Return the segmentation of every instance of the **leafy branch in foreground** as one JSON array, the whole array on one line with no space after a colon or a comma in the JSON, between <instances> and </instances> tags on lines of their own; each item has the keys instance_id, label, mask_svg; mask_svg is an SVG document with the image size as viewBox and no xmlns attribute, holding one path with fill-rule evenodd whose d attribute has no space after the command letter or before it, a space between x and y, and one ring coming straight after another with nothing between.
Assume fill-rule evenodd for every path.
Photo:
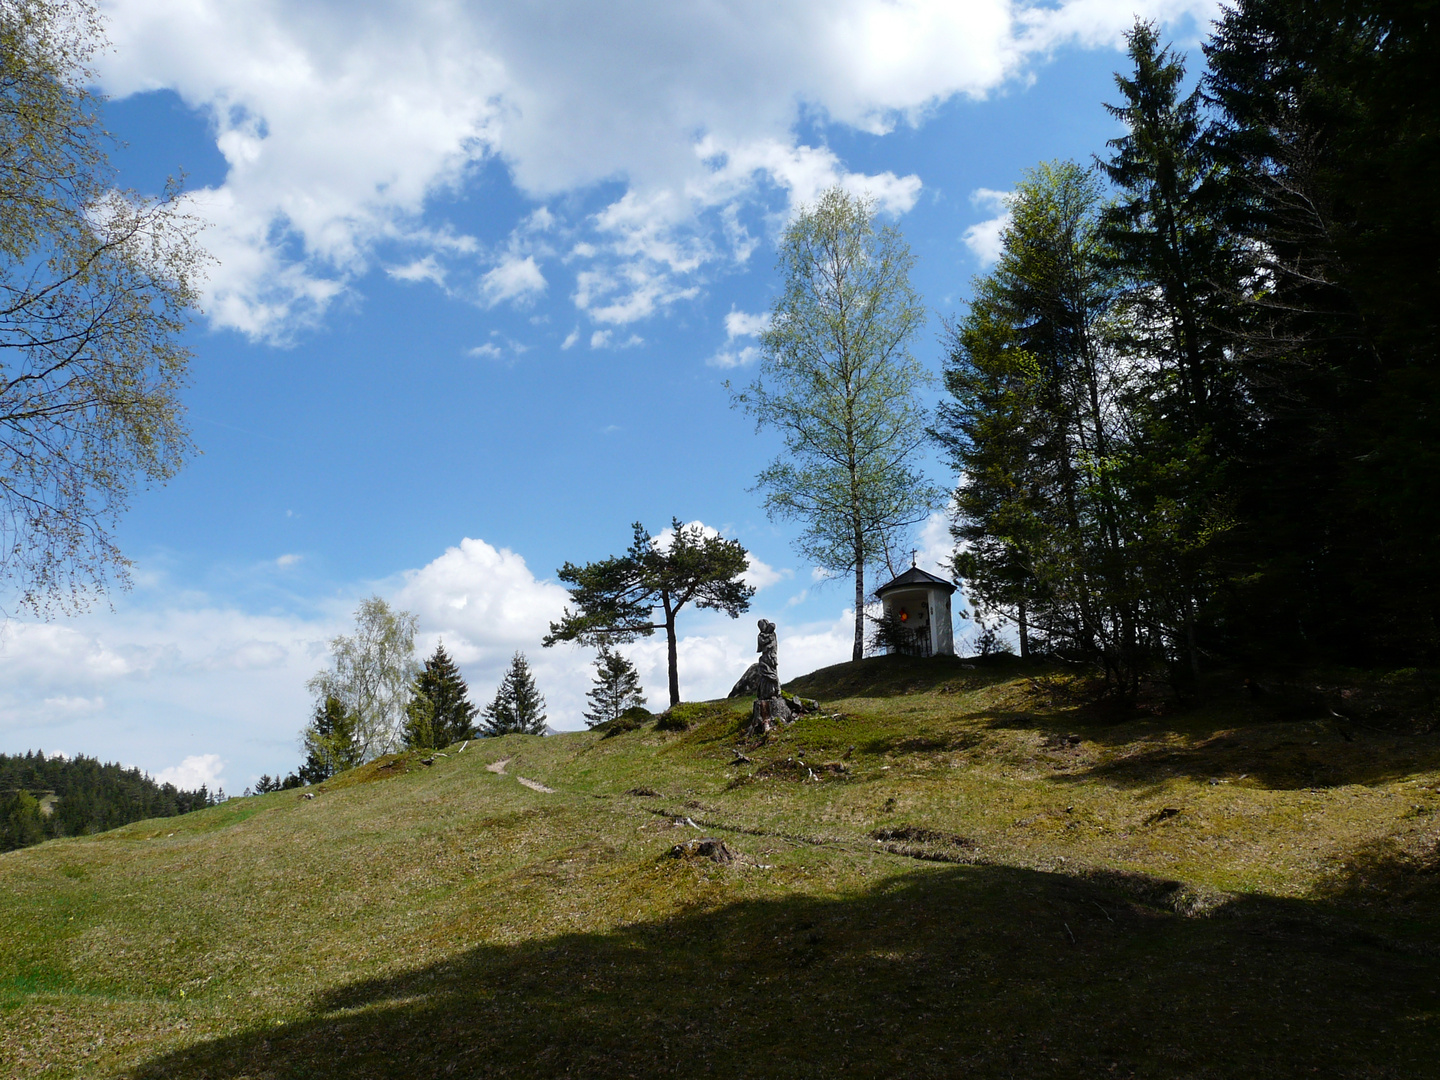
<instances>
[{"instance_id":1,"label":"leafy branch in foreground","mask_svg":"<svg viewBox=\"0 0 1440 1080\"><path fill-rule=\"evenodd\" d=\"M207 256L197 243L198 221L182 212L176 184L156 199L116 190L88 64L101 42L99 14L87 0L29 0L0 4L0 575L15 588L17 605L38 615L81 610L113 577L126 585L128 564L110 534L134 487L173 477L192 448L177 395L186 380L190 352L179 344Z\"/></svg>"}]
</instances>

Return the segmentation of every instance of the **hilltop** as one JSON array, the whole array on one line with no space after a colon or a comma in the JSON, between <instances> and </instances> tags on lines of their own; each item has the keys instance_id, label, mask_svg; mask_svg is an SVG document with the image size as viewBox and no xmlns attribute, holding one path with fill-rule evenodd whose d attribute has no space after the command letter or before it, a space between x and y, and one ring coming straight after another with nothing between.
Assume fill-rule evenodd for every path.
<instances>
[{"instance_id":1,"label":"hilltop","mask_svg":"<svg viewBox=\"0 0 1440 1080\"><path fill-rule=\"evenodd\" d=\"M1253 696L1239 679L1219 679L1200 706L1152 692L1124 714L1097 705L1083 677L1002 658L981 664L885 658L820 671L788 685L823 706L760 746L739 736L749 701L685 704L670 718L689 727L482 740L433 756L387 756L315 788L271 794L0 855L0 1072L31 1077L692 1076L1440 1076L1440 937L1440 735L1413 720L1419 673L1294 679ZM671 857L674 847L705 836L723 840L735 861Z\"/></svg>"}]
</instances>

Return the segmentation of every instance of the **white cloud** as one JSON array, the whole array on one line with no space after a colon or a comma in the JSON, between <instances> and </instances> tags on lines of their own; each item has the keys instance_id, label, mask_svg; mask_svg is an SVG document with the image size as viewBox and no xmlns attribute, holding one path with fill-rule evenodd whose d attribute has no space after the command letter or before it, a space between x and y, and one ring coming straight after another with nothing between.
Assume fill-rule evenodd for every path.
<instances>
[{"instance_id":1,"label":"white cloud","mask_svg":"<svg viewBox=\"0 0 1440 1080\"><path fill-rule=\"evenodd\" d=\"M226 784L221 774L225 764L219 755L211 753L188 756L178 765L162 769L152 777L159 784L171 783L181 790L195 790L204 785L213 795Z\"/></svg>"},{"instance_id":2,"label":"white cloud","mask_svg":"<svg viewBox=\"0 0 1440 1080\"><path fill-rule=\"evenodd\" d=\"M917 565L931 573L949 579L950 575L949 565L954 553L955 543L950 531L950 515L944 512L932 512L921 527L920 538L920 547L917 554Z\"/></svg>"},{"instance_id":3,"label":"white cloud","mask_svg":"<svg viewBox=\"0 0 1440 1080\"><path fill-rule=\"evenodd\" d=\"M727 345L705 361L709 366L725 369L747 366L757 361L762 354L756 345L747 345L737 348L731 347L736 338L754 338L768 328L770 323L770 313L751 314L732 309L724 318L727 336Z\"/></svg>"},{"instance_id":4,"label":"white cloud","mask_svg":"<svg viewBox=\"0 0 1440 1080\"><path fill-rule=\"evenodd\" d=\"M490 700L515 651L526 653L553 726L583 727L581 713L590 684L590 652L568 644L542 649L541 642L551 622L560 618L568 598L567 590L554 582L537 579L520 555L468 537L422 568L405 573L392 603L419 616L419 648L426 655L442 640L470 684L472 701L482 708Z\"/></svg>"},{"instance_id":5,"label":"white cloud","mask_svg":"<svg viewBox=\"0 0 1440 1080\"><path fill-rule=\"evenodd\" d=\"M493 343L486 343L479 346L473 347L467 350L467 355L478 358L497 359L503 355L502 349Z\"/></svg>"},{"instance_id":6,"label":"white cloud","mask_svg":"<svg viewBox=\"0 0 1440 1080\"><path fill-rule=\"evenodd\" d=\"M527 255L523 259L516 256L507 257L502 263L482 276L480 288L482 296L489 307L508 301L520 303L531 301L545 291L547 283L533 256Z\"/></svg>"},{"instance_id":7,"label":"white cloud","mask_svg":"<svg viewBox=\"0 0 1440 1080\"><path fill-rule=\"evenodd\" d=\"M747 346L738 350L722 349L706 360L707 365L721 369L730 369L747 366L757 361L761 354L757 346Z\"/></svg>"},{"instance_id":8,"label":"white cloud","mask_svg":"<svg viewBox=\"0 0 1440 1080\"><path fill-rule=\"evenodd\" d=\"M715 259L745 260L756 243L734 210L777 187L792 209L832 183L872 193L889 214L911 207L922 185L917 177L848 172L830 149L799 143L796 122L804 113L874 133L917 122L950 97L984 97L1059 48L1113 46L1136 17L1207 19L1217 0L1062 0L1045 8L1020 0L861 0L671 4L655 0L599 9L583 0L483 5L375 0L357 18L354 5L325 0L298 6L267 0L239 5L218 0L107 0L111 50L100 60L102 86L114 96L167 87L209 116L228 169L222 184L195 192L190 204L211 226L204 240L218 258L205 299L211 322L259 337L279 338L318 319L388 249L411 249L393 274L402 280L448 280L468 266L445 261L475 252L477 242L427 218L432 195L465 187L479 162L503 160L522 194L543 204L520 225L527 237L585 231L566 245L597 276L575 299L595 320L616 325L650 316L695 293L693 278ZM536 295L544 277L522 252L488 272L480 296L496 303ZM564 221L564 195L616 180L623 194L587 221Z\"/></svg>"},{"instance_id":9,"label":"white cloud","mask_svg":"<svg viewBox=\"0 0 1440 1080\"><path fill-rule=\"evenodd\" d=\"M725 317L724 321L728 340L733 340L738 337L756 337L770 327L771 316L768 312L753 314L732 309Z\"/></svg>"},{"instance_id":10,"label":"white cloud","mask_svg":"<svg viewBox=\"0 0 1440 1080\"><path fill-rule=\"evenodd\" d=\"M151 771L184 755L218 752L228 761L244 758L256 774L298 766L297 736L311 709L304 681L322 665L328 639L347 627L349 613L341 608L307 617L251 614L205 603L203 596L169 594L159 587L122 598L117 611L96 611L56 624L9 620L0 643L0 739L11 746L40 747L63 727L67 744L88 755L133 763Z\"/></svg>"},{"instance_id":11,"label":"white cloud","mask_svg":"<svg viewBox=\"0 0 1440 1080\"><path fill-rule=\"evenodd\" d=\"M289 568L301 562L303 558L303 555L292 553L281 554L275 561L275 564L278 568L285 569Z\"/></svg>"},{"instance_id":12,"label":"white cloud","mask_svg":"<svg viewBox=\"0 0 1440 1080\"><path fill-rule=\"evenodd\" d=\"M425 281L429 281L441 287L445 285L446 270L440 266L434 255L427 255L403 266L387 268L387 274L393 278L411 283Z\"/></svg>"},{"instance_id":13,"label":"white cloud","mask_svg":"<svg viewBox=\"0 0 1440 1080\"><path fill-rule=\"evenodd\" d=\"M983 267L988 267L998 262L1003 250L1003 234L1010 224L1013 216L1009 207L1014 193L979 188L971 194L971 203L983 211L991 212L994 216L971 226L965 230L962 239Z\"/></svg>"},{"instance_id":14,"label":"white cloud","mask_svg":"<svg viewBox=\"0 0 1440 1080\"><path fill-rule=\"evenodd\" d=\"M222 647L200 661L201 666L210 670L221 670L225 669L246 671L282 668L289 656L287 649L273 641L253 639L230 646Z\"/></svg>"},{"instance_id":15,"label":"white cloud","mask_svg":"<svg viewBox=\"0 0 1440 1080\"><path fill-rule=\"evenodd\" d=\"M793 572L787 569L776 570L747 551L747 568L742 579L757 590L762 590L780 581L793 577ZM652 537L654 545L661 550L668 550L675 538L675 529L671 526L666 526ZM696 520L681 525L687 529L698 529L702 536L716 538L723 536L723 531Z\"/></svg>"},{"instance_id":16,"label":"white cloud","mask_svg":"<svg viewBox=\"0 0 1440 1080\"><path fill-rule=\"evenodd\" d=\"M88 714L102 711L106 702L102 696L90 697L58 695L51 697L45 698L42 704L44 708L66 717L82 714Z\"/></svg>"},{"instance_id":17,"label":"white cloud","mask_svg":"<svg viewBox=\"0 0 1440 1080\"><path fill-rule=\"evenodd\" d=\"M580 336L578 325L567 335L561 345L562 351L567 350L574 346L578 341Z\"/></svg>"},{"instance_id":18,"label":"white cloud","mask_svg":"<svg viewBox=\"0 0 1440 1080\"><path fill-rule=\"evenodd\" d=\"M609 330L597 331L593 332L590 338L590 349L596 349L603 348L608 346L613 332Z\"/></svg>"}]
</instances>

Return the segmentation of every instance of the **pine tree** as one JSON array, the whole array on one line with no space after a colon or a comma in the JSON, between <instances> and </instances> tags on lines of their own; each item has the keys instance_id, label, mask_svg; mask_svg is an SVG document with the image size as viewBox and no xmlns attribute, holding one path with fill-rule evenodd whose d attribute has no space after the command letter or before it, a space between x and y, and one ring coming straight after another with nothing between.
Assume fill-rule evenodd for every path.
<instances>
[{"instance_id":1,"label":"pine tree","mask_svg":"<svg viewBox=\"0 0 1440 1080\"><path fill-rule=\"evenodd\" d=\"M614 720L630 708L644 704L646 699L640 692L641 686L636 668L626 657L602 645L595 664L596 672L594 686L587 694L592 708L583 714L590 728Z\"/></svg>"},{"instance_id":2,"label":"pine tree","mask_svg":"<svg viewBox=\"0 0 1440 1080\"><path fill-rule=\"evenodd\" d=\"M488 737L514 733L542 735L546 728L545 700L538 691L524 654L517 652L497 691L494 699L483 712L484 724L482 734Z\"/></svg>"},{"instance_id":3,"label":"pine tree","mask_svg":"<svg viewBox=\"0 0 1440 1080\"><path fill-rule=\"evenodd\" d=\"M346 710L342 701L334 695L328 695L318 705L312 722L302 733L302 748L307 752L307 758L300 768L298 776L308 784L318 783L361 762L361 749L356 736L356 724L353 715Z\"/></svg>"},{"instance_id":4,"label":"pine tree","mask_svg":"<svg viewBox=\"0 0 1440 1080\"><path fill-rule=\"evenodd\" d=\"M468 699L468 687L455 664L440 644L411 685L412 697L406 708L405 745L414 748L437 748L475 737L474 719L478 710Z\"/></svg>"}]
</instances>

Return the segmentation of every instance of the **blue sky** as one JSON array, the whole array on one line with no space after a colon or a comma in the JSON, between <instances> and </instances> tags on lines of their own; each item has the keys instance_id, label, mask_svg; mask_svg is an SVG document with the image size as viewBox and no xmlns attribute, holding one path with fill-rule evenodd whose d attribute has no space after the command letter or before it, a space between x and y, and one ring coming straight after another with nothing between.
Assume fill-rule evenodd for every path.
<instances>
[{"instance_id":1,"label":"blue sky","mask_svg":"<svg viewBox=\"0 0 1440 1080\"><path fill-rule=\"evenodd\" d=\"M913 352L938 373L941 320L958 312L996 240L1006 191L1036 161L1103 153L1121 35L1139 12L1192 52L1215 6L1207 0L739 2L722 5L221 3L217 0L118 0L104 5L111 47L97 64L122 184L152 193L181 171L215 263L188 342L195 355L185 400L199 455L168 486L138 493L117 534L135 564L135 587L85 615L44 624L12 617L0 645L0 750L85 753L237 792L263 773L294 769L310 703L304 685L362 597L374 591L419 616L422 653L442 637L483 705L515 649L531 657L556 727L579 727L590 653L538 644L563 601L555 568L622 550L632 522L702 521L747 545L759 593L739 623L697 612L682 621L681 689L691 699L722 694L751 660L756 616L779 623L782 677L849 658L848 588L820 582L792 551L793 526L767 522L749 486L778 445L731 409L722 383L753 376L753 326L776 294L775 241L792 211L833 182L871 193L917 254L913 282L933 313ZM664 701L663 643L657 638L631 648L654 704ZM948 548L940 507L912 541L932 570Z\"/></svg>"}]
</instances>

